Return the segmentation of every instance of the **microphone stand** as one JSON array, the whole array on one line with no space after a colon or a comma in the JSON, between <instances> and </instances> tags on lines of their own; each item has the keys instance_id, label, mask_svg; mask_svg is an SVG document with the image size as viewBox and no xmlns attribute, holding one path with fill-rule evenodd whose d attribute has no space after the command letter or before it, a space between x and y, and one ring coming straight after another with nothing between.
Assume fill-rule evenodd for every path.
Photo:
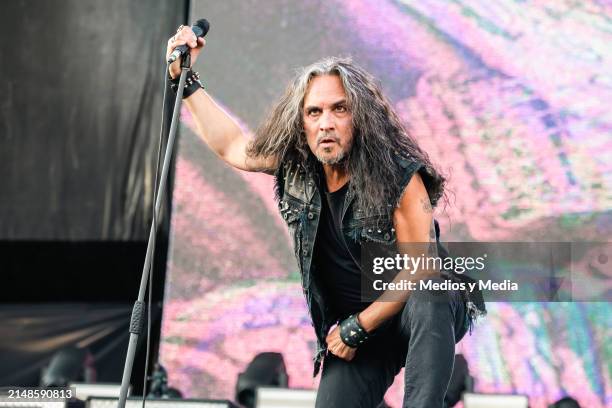
<instances>
[{"instance_id":1,"label":"microphone stand","mask_svg":"<svg viewBox=\"0 0 612 408\"><path fill-rule=\"evenodd\" d=\"M190 53L186 53L181 62L181 73L172 116L162 169L159 182L155 196L155 204L153 218L151 225L143 270L139 290L138 297L133 307L130 323L129 332L130 334L126 359L123 374L118 404L118 408L125 408L127 394L130 384L131 374L138 341L142 329L144 317L144 299L152 263L153 255L155 247L155 238L157 230L157 221L163 200L165 191L165 187L174 145L175 137L180 115L180 110L183 92L186 79L186 75L190 67L191 63Z\"/></svg>"}]
</instances>

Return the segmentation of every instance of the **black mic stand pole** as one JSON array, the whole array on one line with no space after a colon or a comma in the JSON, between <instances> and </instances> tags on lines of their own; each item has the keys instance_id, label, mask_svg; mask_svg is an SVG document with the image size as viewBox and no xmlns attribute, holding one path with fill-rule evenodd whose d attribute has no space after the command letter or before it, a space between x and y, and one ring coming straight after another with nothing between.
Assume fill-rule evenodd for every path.
<instances>
[{"instance_id":1,"label":"black mic stand pole","mask_svg":"<svg viewBox=\"0 0 612 408\"><path fill-rule=\"evenodd\" d=\"M118 404L118 408L125 408L128 390L130 385L131 373L136 351L136 348L143 324L144 312L144 299L148 281L151 270L151 266L155 245L155 238L157 230L157 221L152 221L139 291L137 300L133 307L129 330L130 334L126 359L123 374ZM162 169L156 195L153 220L157 220L160 211L164 196L166 183L177 129L180 115L179 115L186 76L191 64L190 57L190 53L186 53L182 58L181 67L182 68L175 102L172 117Z\"/></svg>"}]
</instances>

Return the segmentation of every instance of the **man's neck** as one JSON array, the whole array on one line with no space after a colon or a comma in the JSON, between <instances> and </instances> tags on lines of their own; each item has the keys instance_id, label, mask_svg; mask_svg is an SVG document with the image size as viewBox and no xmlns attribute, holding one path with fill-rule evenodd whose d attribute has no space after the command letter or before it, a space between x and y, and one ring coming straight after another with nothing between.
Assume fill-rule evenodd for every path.
<instances>
[{"instance_id":1,"label":"man's neck","mask_svg":"<svg viewBox=\"0 0 612 408\"><path fill-rule=\"evenodd\" d=\"M349 175L345 167L341 165L340 166L323 164L323 168L324 172L326 181L327 189L330 192L334 192L338 190L347 183L349 179Z\"/></svg>"}]
</instances>

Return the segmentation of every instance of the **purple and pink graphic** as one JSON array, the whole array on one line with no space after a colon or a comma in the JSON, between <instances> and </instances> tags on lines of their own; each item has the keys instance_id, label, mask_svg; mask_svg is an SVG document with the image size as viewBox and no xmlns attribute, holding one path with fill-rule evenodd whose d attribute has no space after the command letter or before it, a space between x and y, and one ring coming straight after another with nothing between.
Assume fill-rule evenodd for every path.
<instances>
[{"instance_id":1,"label":"purple and pink graphic","mask_svg":"<svg viewBox=\"0 0 612 408\"><path fill-rule=\"evenodd\" d=\"M201 72L209 92L251 133L290 78L294 68L328 55L349 55L378 78L413 135L449 179L449 206L437 209L444 241L612 241L612 50L612 4L604 1L511 1L367 0L296 2L274 0L255 7L236 0L205 6L194 0L192 14L205 13L213 25ZM258 352L275 351L284 353L291 388L317 387L311 376L314 339L286 229L276 210L270 176L240 172L222 163L196 135L190 115L184 108L182 133L177 157L173 198L172 231L160 357L169 372L169 382L190 397L233 398L237 376ZM601 408L612 405L612 313L609 302L589 303L489 303L489 314L456 348L467 357L477 392L527 394L532 408L542 408L564 395L573 395L584 407ZM386 397L391 406L399 407L403 390L400 375ZM215 22L223 18L235 25L214 37Z\"/></svg>"}]
</instances>

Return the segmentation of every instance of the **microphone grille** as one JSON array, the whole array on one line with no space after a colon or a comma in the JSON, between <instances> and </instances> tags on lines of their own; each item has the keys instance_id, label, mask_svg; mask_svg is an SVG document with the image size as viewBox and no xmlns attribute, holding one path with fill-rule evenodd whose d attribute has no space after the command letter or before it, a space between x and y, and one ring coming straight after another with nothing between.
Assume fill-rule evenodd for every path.
<instances>
[{"instance_id":1,"label":"microphone grille","mask_svg":"<svg viewBox=\"0 0 612 408\"><path fill-rule=\"evenodd\" d=\"M199 19L194 25L198 27L202 30L202 36L206 35L206 34L209 30L210 26L209 22L205 19Z\"/></svg>"}]
</instances>

